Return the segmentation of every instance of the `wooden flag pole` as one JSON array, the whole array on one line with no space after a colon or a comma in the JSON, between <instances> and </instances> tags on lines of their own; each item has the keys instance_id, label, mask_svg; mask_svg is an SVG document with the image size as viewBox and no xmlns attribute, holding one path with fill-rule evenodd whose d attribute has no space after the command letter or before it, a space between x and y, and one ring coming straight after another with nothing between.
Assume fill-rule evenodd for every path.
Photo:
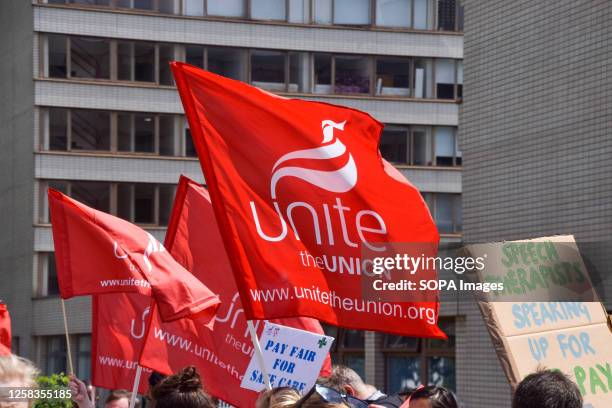
<instances>
[{"instance_id":1,"label":"wooden flag pole","mask_svg":"<svg viewBox=\"0 0 612 408\"><path fill-rule=\"evenodd\" d=\"M247 320L247 324L251 337L254 346L255 352L257 356L258 362L262 372L267 390L271 390L272 389L269 377L264 363L264 359L262 351L256 331L254 326L252 320Z\"/></svg>"},{"instance_id":2,"label":"wooden flag pole","mask_svg":"<svg viewBox=\"0 0 612 408\"><path fill-rule=\"evenodd\" d=\"M74 369L72 357L71 348L70 338L68 330L67 317L65 304L64 299L60 297L64 325L67 348L67 352L69 369L69 374L74 375Z\"/></svg>"},{"instance_id":3,"label":"wooden flag pole","mask_svg":"<svg viewBox=\"0 0 612 408\"><path fill-rule=\"evenodd\" d=\"M137 365L137 367L131 396L130 401L129 408L134 408L136 403L139 385L141 377L142 369L141 365Z\"/></svg>"}]
</instances>

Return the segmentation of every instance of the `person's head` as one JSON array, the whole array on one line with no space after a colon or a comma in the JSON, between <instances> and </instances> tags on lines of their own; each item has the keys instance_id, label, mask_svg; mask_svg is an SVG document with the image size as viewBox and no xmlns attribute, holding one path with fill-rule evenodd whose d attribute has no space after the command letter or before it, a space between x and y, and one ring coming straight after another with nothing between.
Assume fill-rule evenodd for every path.
<instances>
[{"instance_id":1,"label":"person's head","mask_svg":"<svg viewBox=\"0 0 612 408\"><path fill-rule=\"evenodd\" d=\"M0 387L36 387L36 376L38 375L38 371L34 365L30 361L11 354L3 356L0 356ZM16 408L27 407L30 405L26 402L4 402L0 401L0 408Z\"/></svg>"},{"instance_id":2,"label":"person's head","mask_svg":"<svg viewBox=\"0 0 612 408\"><path fill-rule=\"evenodd\" d=\"M348 367L341 365L334 365L330 377L320 377L317 382L322 385L363 400L367 399L374 392L364 382L360 376L355 371Z\"/></svg>"},{"instance_id":3,"label":"person's head","mask_svg":"<svg viewBox=\"0 0 612 408\"><path fill-rule=\"evenodd\" d=\"M512 408L581 408L583 405L583 400L577 385L561 372L552 370L541 370L537 372L529 375L520 382L513 396Z\"/></svg>"},{"instance_id":4,"label":"person's head","mask_svg":"<svg viewBox=\"0 0 612 408\"><path fill-rule=\"evenodd\" d=\"M431 386L423 387L416 390L410 395L410 401L409 408L458 408L458 406L454 396L451 391L443 387Z\"/></svg>"},{"instance_id":5,"label":"person's head","mask_svg":"<svg viewBox=\"0 0 612 408\"><path fill-rule=\"evenodd\" d=\"M289 387L279 387L264 391L259 395L255 405L258 408L288 408L293 406L301 397L297 391Z\"/></svg>"},{"instance_id":6,"label":"person's head","mask_svg":"<svg viewBox=\"0 0 612 408\"><path fill-rule=\"evenodd\" d=\"M105 402L104 408L129 408L129 403L131 396L131 392L121 389L113 390L106 399ZM136 407L140 407L140 403L138 400L136 403Z\"/></svg>"},{"instance_id":7,"label":"person's head","mask_svg":"<svg viewBox=\"0 0 612 408\"><path fill-rule=\"evenodd\" d=\"M151 391L152 404L154 408L214 408L215 406L212 400L203 389L200 377L195 367L189 366L175 374L165 378L158 383Z\"/></svg>"}]
</instances>

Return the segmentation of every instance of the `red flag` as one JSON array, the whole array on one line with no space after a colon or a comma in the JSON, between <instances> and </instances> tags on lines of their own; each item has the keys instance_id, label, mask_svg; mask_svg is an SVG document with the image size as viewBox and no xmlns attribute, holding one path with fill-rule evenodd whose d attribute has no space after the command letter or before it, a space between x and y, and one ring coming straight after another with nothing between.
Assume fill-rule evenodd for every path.
<instances>
[{"instance_id":1,"label":"red flag","mask_svg":"<svg viewBox=\"0 0 612 408\"><path fill-rule=\"evenodd\" d=\"M9 313L7 308L5 304L0 303L0 355L7 355L11 354L11 322Z\"/></svg>"},{"instance_id":2,"label":"red flag","mask_svg":"<svg viewBox=\"0 0 612 408\"><path fill-rule=\"evenodd\" d=\"M162 324L154 314L140 361L141 365L169 374L189 364L194 364L198 367L207 391L214 396L239 407L253 406L258 394L240 387L241 378L249 363L253 349L236 286L230 268L229 260L224 248L206 189L185 177L181 177L177 191L165 243L174 258L186 268L190 270L223 300L212 332L203 330L188 319ZM276 321L277 323L318 333L324 333L317 320L306 318L293 318ZM328 358L322 373L329 374L331 366ZM256 321L260 334L264 325Z\"/></svg>"},{"instance_id":3,"label":"red flag","mask_svg":"<svg viewBox=\"0 0 612 408\"><path fill-rule=\"evenodd\" d=\"M174 62L172 68L209 189L217 220L233 268L246 318L253 319L298 316L310 316L343 327L384 331L403 335L446 338L437 326L438 300L409 304L410 296L400 302L384 302L361 298L361 251L389 251L387 243L421 243L427 246L424 255L435 256L439 235L425 203L417 190L395 172L390 174L377 150L382 124L363 112L334 105L279 97L245 84L210 73L182 63Z\"/></svg>"},{"instance_id":4,"label":"red flag","mask_svg":"<svg viewBox=\"0 0 612 408\"><path fill-rule=\"evenodd\" d=\"M201 318L203 322L211 322L220 300L209 289L178 263L153 236L140 228L124 220L91 208L50 188L48 193L60 291L63 298L68 298L79 295L124 292L134 292L152 296L157 304L163 321L170 321L184 317Z\"/></svg>"},{"instance_id":5,"label":"red flag","mask_svg":"<svg viewBox=\"0 0 612 408\"><path fill-rule=\"evenodd\" d=\"M143 295L131 293L114 293L93 296L92 319L92 385L109 389L124 389L131 390L133 385L139 356L146 331L145 327L150 311L151 298ZM144 394L148 388L148 380L151 370L145 368L142 372L139 388L139 393Z\"/></svg>"}]
</instances>

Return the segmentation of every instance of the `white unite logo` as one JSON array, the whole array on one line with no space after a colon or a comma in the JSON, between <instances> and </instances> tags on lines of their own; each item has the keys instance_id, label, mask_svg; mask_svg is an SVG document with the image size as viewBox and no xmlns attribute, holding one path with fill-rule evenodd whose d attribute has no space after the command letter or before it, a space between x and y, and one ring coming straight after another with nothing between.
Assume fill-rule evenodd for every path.
<instances>
[{"instance_id":1,"label":"white unite logo","mask_svg":"<svg viewBox=\"0 0 612 408\"><path fill-rule=\"evenodd\" d=\"M155 253L161 253L166 251L164 246L154 237L149 233L147 233L148 238L148 242L143 254L143 258L149 272L153 271L152 270L152 265L149 258ZM125 259L129 257L126 252L118 245L117 241L114 241L113 246L113 252L114 256L118 259ZM130 265L130 270L134 266Z\"/></svg>"}]
</instances>

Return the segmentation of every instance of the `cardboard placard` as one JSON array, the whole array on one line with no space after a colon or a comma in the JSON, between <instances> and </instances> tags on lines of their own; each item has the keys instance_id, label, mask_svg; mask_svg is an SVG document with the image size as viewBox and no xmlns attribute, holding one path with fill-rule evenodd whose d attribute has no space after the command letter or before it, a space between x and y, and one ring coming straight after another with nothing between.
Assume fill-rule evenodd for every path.
<instances>
[{"instance_id":1,"label":"cardboard placard","mask_svg":"<svg viewBox=\"0 0 612 408\"><path fill-rule=\"evenodd\" d=\"M472 272L473 278L480 282L504 282L504 291L499 293L492 292L480 294L478 304L503 369L513 389L526 376L542 368L558 369L569 376L577 383L584 398L585 407L606 408L612 406L612 337L608 315L596 294L573 236L567 235L499 243L470 245L465 248L471 257L486 256L485 269Z\"/></svg>"},{"instance_id":2,"label":"cardboard placard","mask_svg":"<svg viewBox=\"0 0 612 408\"><path fill-rule=\"evenodd\" d=\"M314 385L334 339L333 337L318 334L272 323L267 321L260 339L260 343L263 354L265 367L272 387L280 387L289 386L300 392L306 392ZM254 353L241 382L241 387L256 391L262 391L265 387L265 383L261 368L258 362L257 357Z\"/></svg>"}]
</instances>

